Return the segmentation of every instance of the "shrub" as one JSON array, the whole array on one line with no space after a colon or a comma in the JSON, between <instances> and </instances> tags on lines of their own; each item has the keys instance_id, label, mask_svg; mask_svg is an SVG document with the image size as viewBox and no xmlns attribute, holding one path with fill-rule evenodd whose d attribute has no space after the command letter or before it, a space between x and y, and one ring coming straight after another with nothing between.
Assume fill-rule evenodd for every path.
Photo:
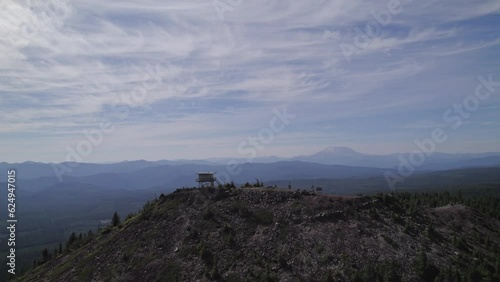
<instances>
[{"instance_id":1,"label":"shrub","mask_svg":"<svg viewBox=\"0 0 500 282\"><path fill-rule=\"evenodd\" d=\"M214 218L215 217L215 213L209 208L207 207L204 212L203 211L202 218L205 220L210 220Z\"/></svg>"},{"instance_id":2,"label":"shrub","mask_svg":"<svg viewBox=\"0 0 500 282\"><path fill-rule=\"evenodd\" d=\"M255 220L258 224L268 225L273 223L273 213L265 209L259 209L255 212L254 216Z\"/></svg>"}]
</instances>

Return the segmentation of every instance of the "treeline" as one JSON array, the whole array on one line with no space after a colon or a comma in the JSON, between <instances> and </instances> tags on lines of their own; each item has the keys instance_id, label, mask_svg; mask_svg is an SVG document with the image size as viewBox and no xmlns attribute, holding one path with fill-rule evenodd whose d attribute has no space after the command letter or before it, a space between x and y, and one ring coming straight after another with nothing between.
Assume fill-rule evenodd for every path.
<instances>
[{"instance_id":1,"label":"treeline","mask_svg":"<svg viewBox=\"0 0 500 282\"><path fill-rule=\"evenodd\" d=\"M35 267L43 264L57 257L62 254L66 253L73 249L76 249L83 245L87 244L89 242L95 237L94 231L90 230L86 233L79 233L78 235L74 232L72 232L65 244L59 243L59 247L54 249L52 252L49 249L45 248L41 251L41 259L33 261L33 266Z\"/></svg>"},{"instance_id":2,"label":"treeline","mask_svg":"<svg viewBox=\"0 0 500 282\"><path fill-rule=\"evenodd\" d=\"M486 215L500 220L500 186L497 186L489 188L478 188L460 189L452 191L436 192L419 192L415 193L405 192L401 192L395 193L402 204L411 209L422 206L433 208L451 205L461 204L472 208Z\"/></svg>"},{"instance_id":3,"label":"treeline","mask_svg":"<svg viewBox=\"0 0 500 282\"><path fill-rule=\"evenodd\" d=\"M461 268L450 265L441 267L436 266L428 257L425 251L419 251L415 258L411 267L416 275L416 277L411 279L415 281L454 282L475 282L482 281L495 282L500 281L500 274L499 269L500 260L497 258L496 267L496 271L491 269L483 262L472 263L465 267ZM349 281L358 282L399 282L404 281L402 277L403 268L397 261L392 261L388 263L369 263L360 270L355 271L351 270L352 274ZM325 281L338 281L329 273Z\"/></svg>"},{"instance_id":4,"label":"treeline","mask_svg":"<svg viewBox=\"0 0 500 282\"><path fill-rule=\"evenodd\" d=\"M52 251L46 248L41 251L41 258L33 261L33 267L35 267L44 264L57 257L64 254L71 252L71 250L77 249L87 244L93 240L96 236L92 230L90 230L86 233L79 233L78 235L74 232L71 233L68 239L65 243L59 243L59 246ZM115 227L120 226L121 222L120 218L116 210L112 217L110 225L103 229L100 228L97 230L98 234L103 234L108 233L111 229Z\"/></svg>"},{"instance_id":5,"label":"treeline","mask_svg":"<svg viewBox=\"0 0 500 282\"><path fill-rule=\"evenodd\" d=\"M264 187L264 182L259 180L260 179L256 179L256 182L254 183L247 182L239 187L243 188L262 187ZM234 182L232 180L230 183L226 183L222 185L219 185L218 188L225 188L227 189L236 188L236 186Z\"/></svg>"},{"instance_id":6,"label":"treeline","mask_svg":"<svg viewBox=\"0 0 500 282\"><path fill-rule=\"evenodd\" d=\"M447 240L454 247L461 251L460 255L450 257L447 265L437 265L427 256L425 244L414 259L413 267L418 278L422 281L433 281L437 282L452 281L500 281L500 246L489 237L478 232L470 234L461 231L461 227L457 225L457 231L449 238L444 238L436 231L433 221L423 222L425 227L422 231L426 238L432 242L442 244ZM401 208L403 213L415 219L419 217L419 214L423 207L430 208L459 205L466 206L487 216L500 220L500 186L489 186L479 188L455 189L451 191L435 192L401 192L386 194L378 194L371 196L381 201L384 205ZM401 270L396 262L389 265L366 266L362 271L356 272L350 280L354 281L402 281L398 274ZM411 233L411 221L406 220L405 233ZM487 255L482 250L489 250ZM386 276L390 273L390 278Z\"/></svg>"}]
</instances>

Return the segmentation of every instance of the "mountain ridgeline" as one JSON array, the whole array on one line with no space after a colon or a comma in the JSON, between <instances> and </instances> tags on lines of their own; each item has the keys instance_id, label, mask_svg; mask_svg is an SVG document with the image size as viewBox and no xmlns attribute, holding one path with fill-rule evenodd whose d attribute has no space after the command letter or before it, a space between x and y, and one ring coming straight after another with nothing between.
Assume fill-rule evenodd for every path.
<instances>
[{"instance_id":1,"label":"mountain ridgeline","mask_svg":"<svg viewBox=\"0 0 500 282\"><path fill-rule=\"evenodd\" d=\"M36 162L10 163L0 162L0 170L15 169L19 171L20 179L56 178L59 182L62 179L72 182L84 177L102 174L107 175L145 171L155 167L162 167L162 170L167 171L173 168L178 168L179 172L206 171L223 171L228 163L246 164L251 169L259 169L258 164L273 164L273 168L289 164L301 165L303 171L310 171L316 167L307 167L308 163L343 166L353 169L352 175L361 176L367 176L366 170L358 175L354 167L393 169L398 167L401 163L401 159L409 160L411 153L376 155L361 153L350 148L331 146L313 154L287 158L275 157L255 157L247 158L243 155L239 158L215 158L203 160L168 160L150 161L140 160L106 164L80 163L67 162L59 163L44 163ZM434 152L430 154L425 154L425 162L414 168L419 171L442 170L477 167L500 166L500 152L451 154ZM263 168L259 177L268 178ZM190 183L171 183L178 185L187 185ZM277 180L278 174L274 176L273 180Z\"/></svg>"},{"instance_id":2,"label":"mountain ridgeline","mask_svg":"<svg viewBox=\"0 0 500 282\"><path fill-rule=\"evenodd\" d=\"M34 269L28 271L13 281L425 281L500 281L500 206L499 191L496 187L482 190L434 193L396 193L367 196L344 196L324 195L292 189L232 188L179 189L168 195L162 195L145 205L139 213L130 215L122 222L114 215L112 224L97 232L78 236L72 235L64 248L56 249L54 256L43 258Z\"/></svg>"}]
</instances>

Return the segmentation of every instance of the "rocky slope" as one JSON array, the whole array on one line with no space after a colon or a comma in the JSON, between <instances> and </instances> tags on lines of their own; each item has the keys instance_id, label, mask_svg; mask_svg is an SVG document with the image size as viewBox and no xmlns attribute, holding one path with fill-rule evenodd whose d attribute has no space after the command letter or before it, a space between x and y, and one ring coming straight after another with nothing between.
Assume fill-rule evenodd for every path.
<instances>
[{"instance_id":1,"label":"rocky slope","mask_svg":"<svg viewBox=\"0 0 500 282\"><path fill-rule=\"evenodd\" d=\"M108 229L18 278L17 281L267 281L430 281L462 275L465 280L479 274L465 272L469 269L494 268L500 244L500 221L461 205L450 205L437 208L420 207L416 210L409 208L399 195L379 195L367 197L340 197L328 195L316 195L306 192L250 188L229 190L185 189L159 198L146 205L140 213L128 219L119 226ZM495 269L487 269L491 274Z\"/></svg>"}]
</instances>

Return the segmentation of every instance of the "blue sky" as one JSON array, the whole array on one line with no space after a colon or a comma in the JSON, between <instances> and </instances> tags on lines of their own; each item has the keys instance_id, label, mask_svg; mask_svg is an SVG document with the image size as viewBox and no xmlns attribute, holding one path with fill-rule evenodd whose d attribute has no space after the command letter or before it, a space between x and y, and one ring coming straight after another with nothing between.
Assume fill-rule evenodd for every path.
<instances>
[{"instance_id":1,"label":"blue sky","mask_svg":"<svg viewBox=\"0 0 500 282\"><path fill-rule=\"evenodd\" d=\"M285 108L295 117L258 152L259 156L292 156L312 153L329 146L347 146L364 153L381 154L415 151L415 140L429 137L434 128L444 128L449 138L436 149L441 152L477 152L500 151L500 87L474 109L456 130L442 117L446 111L475 93L479 75L500 82L500 2L455 0L392 1L256 1L167 1L95 0L77 1L49 0L45 2L2 0L0 24L0 161L17 162L27 161L64 162L70 148L76 148L88 139L83 132L96 132L101 122L113 126L81 159L87 163L141 159L192 159L215 157L240 157L237 149L240 144L269 126L275 108ZM355 48L356 52L346 56L346 48ZM387 16L379 22L374 14Z\"/></svg>"}]
</instances>

